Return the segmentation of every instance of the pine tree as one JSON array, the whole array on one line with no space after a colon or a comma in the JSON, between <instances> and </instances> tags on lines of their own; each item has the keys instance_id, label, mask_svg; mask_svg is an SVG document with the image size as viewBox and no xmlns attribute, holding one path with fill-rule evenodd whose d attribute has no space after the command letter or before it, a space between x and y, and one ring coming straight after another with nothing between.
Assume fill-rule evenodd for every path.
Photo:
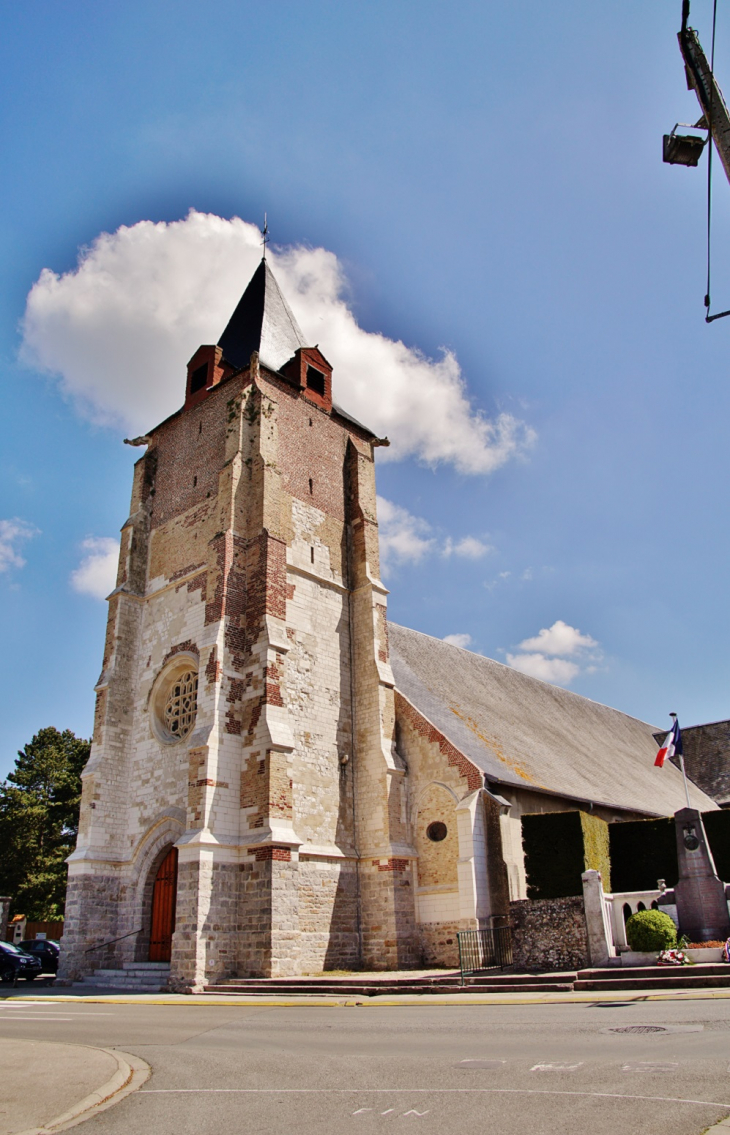
<instances>
[{"instance_id":1,"label":"pine tree","mask_svg":"<svg viewBox=\"0 0 730 1135\"><path fill-rule=\"evenodd\" d=\"M90 741L78 738L69 729L61 732L52 727L41 729L18 755L14 770L0 786L0 893L12 896L11 913L21 913L32 921L55 920L63 917L67 872L65 860L74 848L77 834L81 789L81 772L89 757Z\"/></svg>"}]
</instances>

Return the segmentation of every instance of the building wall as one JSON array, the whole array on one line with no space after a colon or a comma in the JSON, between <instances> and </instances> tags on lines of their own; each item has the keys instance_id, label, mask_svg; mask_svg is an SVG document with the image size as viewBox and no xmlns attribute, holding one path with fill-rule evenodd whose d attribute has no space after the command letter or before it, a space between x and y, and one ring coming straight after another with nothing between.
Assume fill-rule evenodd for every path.
<instances>
[{"instance_id":1,"label":"building wall","mask_svg":"<svg viewBox=\"0 0 730 1135\"><path fill-rule=\"evenodd\" d=\"M393 684L388 661L385 590L380 584L373 456L369 438L252 361L251 369L196 397L154 432L147 454L137 463L130 519L124 525L117 592L112 596L91 760L85 771L79 842L70 863L69 912L62 973L69 979L100 964L117 965L147 956L152 885L157 867L172 843L179 851L177 917L172 954L173 986L188 989L233 974L286 975L370 963L379 968L418 964L412 858L405 774L395 758ZM198 712L192 733L173 745L161 740L152 718L170 666L198 665ZM123 941L86 954L91 938L106 941L125 935Z\"/></svg>"},{"instance_id":2,"label":"building wall","mask_svg":"<svg viewBox=\"0 0 730 1135\"><path fill-rule=\"evenodd\" d=\"M417 861L414 865L419 943L422 965L452 967L458 965L458 930L488 925L491 912L488 881L486 835L481 798L483 775L446 738L401 695L396 693L397 749L407 769L405 782ZM427 836L428 827L434 823L443 823L448 831L444 840L434 841Z\"/></svg>"}]
</instances>

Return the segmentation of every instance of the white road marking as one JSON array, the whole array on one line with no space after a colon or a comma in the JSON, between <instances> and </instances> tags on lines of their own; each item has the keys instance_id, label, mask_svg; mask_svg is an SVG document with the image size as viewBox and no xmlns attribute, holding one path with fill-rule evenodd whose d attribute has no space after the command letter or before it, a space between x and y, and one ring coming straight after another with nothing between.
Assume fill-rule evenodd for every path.
<instances>
[{"instance_id":1,"label":"white road marking","mask_svg":"<svg viewBox=\"0 0 730 1135\"><path fill-rule=\"evenodd\" d=\"M30 1016L23 1016L16 1014L8 1015L0 1015L0 1020L32 1020L57 1021L61 1022L73 1020L71 1017L66 1017L50 1016L48 1017L36 1015Z\"/></svg>"},{"instance_id":2,"label":"white road marking","mask_svg":"<svg viewBox=\"0 0 730 1135\"><path fill-rule=\"evenodd\" d=\"M415 1110L410 1110L404 1114L404 1116L413 1115L420 1117L429 1114L429 1111L419 1112Z\"/></svg>"},{"instance_id":3,"label":"white road marking","mask_svg":"<svg viewBox=\"0 0 730 1135\"><path fill-rule=\"evenodd\" d=\"M374 1109L370 1108L360 1108L352 1113L352 1115L356 1115L361 1114L368 1112L370 1112Z\"/></svg>"},{"instance_id":4,"label":"white road marking","mask_svg":"<svg viewBox=\"0 0 730 1135\"><path fill-rule=\"evenodd\" d=\"M582 1066L583 1062L581 1061L576 1063L562 1062L540 1063L533 1066L529 1071L550 1072L554 1072L573 1071Z\"/></svg>"},{"instance_id":5,"label":"white road marking","mask_svg":"<svg viewBox=\"0 0 730 1135\"><path fill-rule=\"evenodd\" d=\"M387 1115L392 1113L396 1110L394 1108L390 1108L385 1111L380 1113L382 1114L380 1115Z\"/></svg>"},{"instance_id":6,"label":"white road marking","mask_svg":"<svg viewBox=\"0 0 730 1135\"><path fill-rule=\"evenodd\" d=\"M672 1073L676 1071L679 1066L676 1062L637 1062L635 1063L628 1063L623 1066L622 1072L653 1072Z\"/></svg>"},{"instance_id":7,"label":"white road marking","mask_svg":"<svg viewBox=\"0 0 730 1135\"><path fill-rule=\"evenodd\" d=\"M574 1097L619 1099L623 1100L677 1103L719 1108L730 1112L730 1102L689 1099L680 1097L663 1097L638 1094L539 1089L491 1088L375 1088L325 1089L297 1088L275 1089L217 1088L139 1089L135 1098L147 1094L375 1094L470 1094L535 1094Z\"/></svg>"}]
</instances>

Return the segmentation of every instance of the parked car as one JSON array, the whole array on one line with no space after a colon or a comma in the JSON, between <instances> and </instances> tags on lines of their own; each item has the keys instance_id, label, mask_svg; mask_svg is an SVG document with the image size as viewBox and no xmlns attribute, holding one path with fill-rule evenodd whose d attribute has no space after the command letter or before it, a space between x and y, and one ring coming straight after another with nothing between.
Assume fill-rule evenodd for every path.
<instances>
[{"instance_id":1,"label":"parked car","mask_svg":"<svg viewBox=\"0 0 730 1135\"><path fill-rule=\"evenodd\" d=\"M21 949L41 960L43 974L56 974L58 970L60 949L60 943L52 939L32 939L21 941L19 945Z\"/></svg>"},{"instance_id":2,"label":"parked car","mask_svg":"<svg viewBox=\"0 0 730 1135\"><path fill-rule=\"evenodd\" d=\"M0 980L4 983L10 983L21 977L30 982L42 973L42 964L40 959L28 953L19 947L7 942L0 942Z\"/></svg>"}]
</instances>

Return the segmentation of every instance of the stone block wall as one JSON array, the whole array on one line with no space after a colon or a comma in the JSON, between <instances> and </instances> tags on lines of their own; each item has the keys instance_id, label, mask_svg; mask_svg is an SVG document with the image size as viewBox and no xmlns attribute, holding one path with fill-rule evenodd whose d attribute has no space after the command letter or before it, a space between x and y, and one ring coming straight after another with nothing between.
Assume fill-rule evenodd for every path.
<instances>
[{"instance_id":1,"label":"stone block wall","mask_svg":"<svg viewBox=\"0 0 730 1135\"><path fill-rule=\"evenodd\" d=\"M588 939L583 896L545 900L518 900L510 903L510 921L512 929L514 967L518 971L555 972L584 968L589 965Z\"/></svg>"},{"instance_id":2,"label":"stone block wall","mask_svg":"<svg viewBox=\"0 0 730 1135\"><path fill-rule=\"evenodd\" d=\"M444 921L436 923L421 922L418 926L422 953L422 965L427 968L435 967L454 968L459 968L458 930L462 929L458 921L449 922Z\"/></svg>"},{"instance_id":3,"label":"stone block wall","mask_svg":"<svg viewBox=\"0 0 730 1135\"><path fill-rule=\"evenodd\" d=\"M116 938L118 934L119 896L119 875L110 874L78 874L70 878L67 886L64 934L62 940L58 976L60 980L76 980L98 967L114 965L115 945L87 952L94 945ZM93 927L88 928L88 914L90 910L94 912Z\"/></svg>"},{"instance_id":4,"label":"stone block wall","mask_svg":"<svg viewBox=\"0 0 730 1135\"><path fill-rule=\"evenodd\" d=\"M360 967L360 947L357 868L355 860L308 858L302 857L299 864L299 924L301 959L301 972L314 974L333 969L356 969Z\"/></svg>"}]
</instances>

